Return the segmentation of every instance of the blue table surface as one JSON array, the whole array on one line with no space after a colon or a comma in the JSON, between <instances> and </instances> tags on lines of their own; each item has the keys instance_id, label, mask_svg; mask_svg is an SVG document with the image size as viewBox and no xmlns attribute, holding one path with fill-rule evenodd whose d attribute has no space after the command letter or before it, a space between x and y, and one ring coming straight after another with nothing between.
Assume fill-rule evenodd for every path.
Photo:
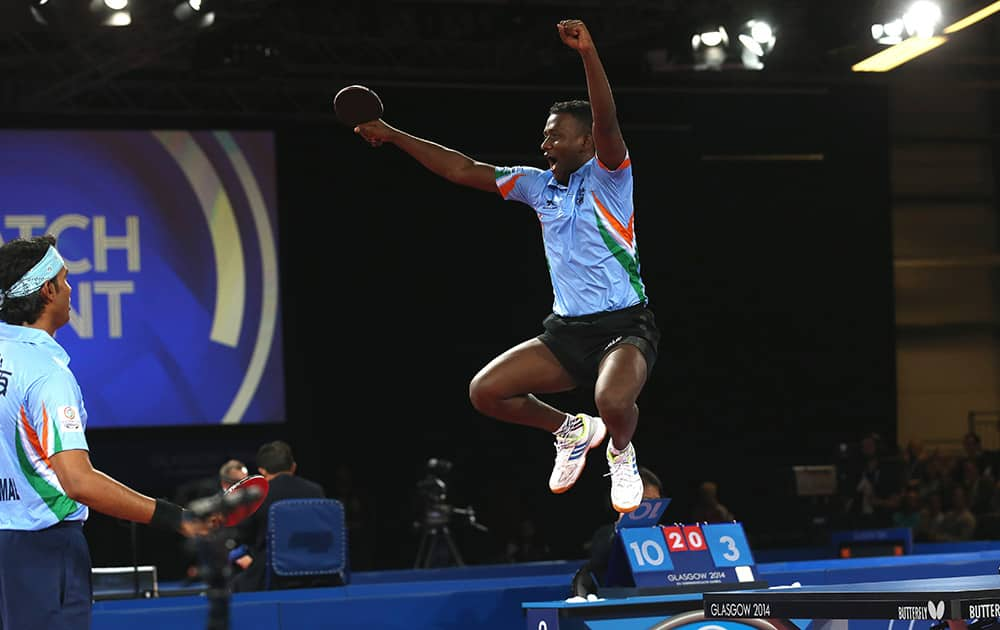
<instances>
[{"instance_id":1,"label":"blue table surface","mask_svg":"<svg viewBox=\"0 0 1000 630\"><path fill-rule=\"evenodd\" d=\"M930 555L884 556L849 558L845 559L835 558L818 560L778 562L761 564L756 565L761 573L776 573L792 570L802 572L830 569L896 567L901 567L930 564L938 565L955 563L964 564L974 560L979 561L994 560L1000 564L1000 548L973 552L963 552L943 553Z\"/></svg>"},{"instance_id":2,"label":"blue table surface","mask_svg":"<svg viewBox=\"0 0 1000 630\"><path fill-rule=\"evenodd\" d=\"M563 609L598 608L610 606L651 604L677 602L698 602L703 600L703 594L698 592L675 594L640 595L628 597L609 599L598 599L594 601L576 601L528 602L523 603L522 607L526 609L538 608L553 609Z\"/></svg>"}]
</instances>

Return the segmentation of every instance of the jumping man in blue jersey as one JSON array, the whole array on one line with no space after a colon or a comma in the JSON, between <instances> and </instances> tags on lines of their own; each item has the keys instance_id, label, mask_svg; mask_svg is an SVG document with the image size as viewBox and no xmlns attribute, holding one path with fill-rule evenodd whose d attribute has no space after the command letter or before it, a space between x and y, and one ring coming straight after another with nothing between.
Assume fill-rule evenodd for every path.
<instances>
[{"instance_id":1,"label":"jumping man in blue jersey","mask_svg":"<svg viewBox=\"0 0 1000 630\"><path fill-rule=\"evenodd\" d=\"M191 536L207 532L208 524L187 519L181 507L163 500L146 497L91 467L86 436L87 414L78 383L68 366L70 357L55 339L55 332L69 321L71 285L67 282L67 269L55 245L55 238L49 235L30 239L14 239L0 248L0 473L0 630L44 629L49 630L87 630L90 626L92 597L90 552L82 530L90 509L121 519L149 524Z\"/></svg>"},{"instance_id":2,"label":"jumping man in blue jersey","mask_svg":"<svg viewBox=\"0 0 1000 630\"><path fill-rule=\"evenodd\" d=\"M636 402L655 360L659 335L640 274L634 225L632 164L620 130L613 96L602 64L587 27L579 20L562 20L556 27L563 42L579 53L585 70L589 101L560 101L551 107L544 129L541 150L550 167L547 171L525 166L498 167L471 159L464 154L404 132L378 120L361 124L354 130L375 147L390 142L436 174L458 184L495 193L533 207L541 223L544 247L554 293L552 312L543 322L544 332L494 358L471 380L470 399L478 411L502 420L544 429L555 435L556 457L549 484L553 493L565 492L578 480L589 450L600 445L610 432L607 455L610 469L612 505L621 513L636 510L644 493L632 442L639 411ZM565 413L536 398L536 394L557 393L593 383L598 416Z\"/></svg>"}]
</instances>

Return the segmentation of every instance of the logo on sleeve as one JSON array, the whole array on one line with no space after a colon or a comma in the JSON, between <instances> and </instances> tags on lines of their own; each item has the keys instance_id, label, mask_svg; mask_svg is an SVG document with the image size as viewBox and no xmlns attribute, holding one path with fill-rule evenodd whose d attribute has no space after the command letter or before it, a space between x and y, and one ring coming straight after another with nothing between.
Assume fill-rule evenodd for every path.
<instances>
[{"instance_id":1,"label":"logo on sleeve","mask_svg":"<svg viewBox=\"0 0 1000 630\"><path fill-rule=\"evenodd\" d=\"M58 419L62 432L83 432L82 424L77 409L73 406L67 405L60 408L58 412Z\"/></svg>"}]
</instances>

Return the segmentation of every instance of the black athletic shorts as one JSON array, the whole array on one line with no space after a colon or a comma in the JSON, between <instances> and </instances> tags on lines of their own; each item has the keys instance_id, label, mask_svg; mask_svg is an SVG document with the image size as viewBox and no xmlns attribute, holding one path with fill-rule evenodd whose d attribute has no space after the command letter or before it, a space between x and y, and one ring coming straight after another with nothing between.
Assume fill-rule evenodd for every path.
<instances>
[{"instance_id":1,"label":"black athletic shorts","mask_svg":"<svg viewBox=\"0 0 1000 630\"><path fill-rule=\"evenodd\" d=\"M647 363L647 374L651 371L656 359L660 335L653 312L642 303L620 310L573 317L563 317L552 313L543 322L544 332L537 337L550 349L562 365L580 385L596 383L598 367L605 355L620 344L630 344L636 346L643 354Z\"/></svg>"}]
</instances>

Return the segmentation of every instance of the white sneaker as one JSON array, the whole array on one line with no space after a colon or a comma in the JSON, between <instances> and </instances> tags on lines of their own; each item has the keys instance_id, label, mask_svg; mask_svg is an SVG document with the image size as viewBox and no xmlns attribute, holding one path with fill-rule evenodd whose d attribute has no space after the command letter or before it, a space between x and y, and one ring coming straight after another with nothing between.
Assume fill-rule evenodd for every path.
<instances>
[{"instance_id":1,"label":"white sneaker","mask_svg":"<svg viewBox=\"0 0 1000 630\"><path fill-rule=\"evenodd\" d=\"M605 476L611 476L612 480L611 491L611 501L614 509L620 513L626 513L634 511L642 501L644 488L642 480L637 468L635 451L631 441L624 451L614 457L611 452L611 445L609 441L607 456L610 472Z\"/></svg>"},{"instance_id":2,"label":"white sneaker","mask_svg":"<svg viewBox=\"0 0 1000 630\"><path fill-rule=\"evenodd\" d=\"M583 424L582 434L576 438L565 437L557 435L555 443L556 451L555 463L549 481L550 490L554 493L563 493L572 487L579 477L584 467L588 451L602 443L607 433L606 428L601 418L589 416L585 414L576 414Z\"/></svg>"}]
</instances>

